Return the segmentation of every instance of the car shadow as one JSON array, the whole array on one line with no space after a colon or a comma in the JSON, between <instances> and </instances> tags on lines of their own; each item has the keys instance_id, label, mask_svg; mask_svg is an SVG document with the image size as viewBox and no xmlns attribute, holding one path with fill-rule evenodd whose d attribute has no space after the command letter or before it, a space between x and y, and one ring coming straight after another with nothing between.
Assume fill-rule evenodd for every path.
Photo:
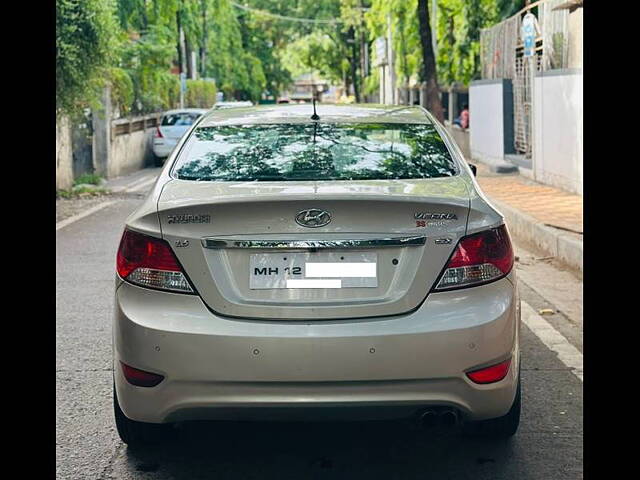
<instances>
[{"instance_id":1,"label":"car shadow","mask_svg":"<svg viewBox=\"0 0 640 480\"><path fill-rule=\"evenodd\" d=\"M427 478L501 478L502 464L511 457L512 441L489 441L485 439L464 437L457 429L424 431L404 422L392 421L374 422L315 422L311 423L251 422L191 422L183 424L169 441L140 450L126 449L127 478L160 478L191 479L204 478L263 479L368 478L392 479Z\"/></svg>"}]
</instances>

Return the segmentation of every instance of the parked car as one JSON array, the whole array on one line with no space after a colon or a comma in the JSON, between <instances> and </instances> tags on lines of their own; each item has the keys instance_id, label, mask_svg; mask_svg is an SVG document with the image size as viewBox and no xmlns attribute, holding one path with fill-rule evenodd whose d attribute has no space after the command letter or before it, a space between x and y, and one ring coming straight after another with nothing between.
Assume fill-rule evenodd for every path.
<instances>
[{"instance_id":1,"label":"parked car","mask_svg":"<svg viewBox=\"0 0 640 480\"><path fill-rule=\"evenodd\" d=\"M196 109L190 108L188 109L172 110L165 112L160 121L160 125L156 127L156 130L153 139L153 151L156 165L160 166L164 163L164 159L170 154L179 140L195 121L207 111L206 109Z\"/></svg>"},{"instance_id":2,"label":"parked car","mask_svg":"<svg viewBox=\"0 0 640 480\"><path fill-rule=\"evenodd\" d=\"M121 440L133 446L156 440L177 421L213 419L411 418L424 425L456 425L478 433L506 437L517 432L520 414L520 306L511 241L502 216L487 202L457 146L443 127L424 108L363 105L317 105L318 120L311 120L311 105L270 105L210 112L199 119L179 142L145 201L127 220L117 255L113 356L115 420Z\"/></svg>"}]
</instances>

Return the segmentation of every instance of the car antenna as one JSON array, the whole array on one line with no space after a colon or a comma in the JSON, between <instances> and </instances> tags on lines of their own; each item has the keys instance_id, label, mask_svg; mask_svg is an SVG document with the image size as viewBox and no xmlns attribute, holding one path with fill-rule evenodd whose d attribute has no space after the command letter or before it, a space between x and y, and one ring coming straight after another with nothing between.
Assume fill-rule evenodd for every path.
<instances>
[{"instance_id":1,"label":"car antenna","mask_svg":"<svg viewBox=\"0 0 640 480\"><path fill-rule=\"evenodd\" d=\"M316 100L314 95L313 100L313 115L311 116L311 120L320 120L320 117L317 115L316 110Z\"/></svg>"}]
</instances>

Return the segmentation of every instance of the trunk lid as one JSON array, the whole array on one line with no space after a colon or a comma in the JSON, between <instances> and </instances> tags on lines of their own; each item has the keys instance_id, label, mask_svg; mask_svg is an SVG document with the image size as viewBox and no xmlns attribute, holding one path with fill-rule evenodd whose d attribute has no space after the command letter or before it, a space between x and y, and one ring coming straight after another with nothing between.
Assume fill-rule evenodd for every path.
<instances>
[{"instance_id":1,"label":"trunk lid","mask_svg":"<svg viewBox=\"0 0 640 480\"><path fill-rule=\"evenodd\" d=\"M459 177L448 178L355 181L257 182L199 182L173 180L165 185L158 203L158 211L163 237L168 240L198 293L211 310L229 316L270 320L322 320L394 315L413 310L421 304L437 279L460 237L464 235L469 211L469 197L466 183ZM297 279L314 280L315 284L290 282ZM329 223L323 213L327 212L331 217Z\"/></svg>"}]
</instances>

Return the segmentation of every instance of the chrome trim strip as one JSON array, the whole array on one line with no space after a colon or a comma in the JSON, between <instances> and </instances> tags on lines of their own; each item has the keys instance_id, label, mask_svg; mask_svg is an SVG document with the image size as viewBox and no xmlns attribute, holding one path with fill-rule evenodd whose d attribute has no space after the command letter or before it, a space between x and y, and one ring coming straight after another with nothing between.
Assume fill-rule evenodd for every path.
<instances>
[{"instance_id":1,"label":"chrome trim strip","mask_svg":"<svg viewBox=\"0 0 640 480\"><path fill-rule=\"evenodd\" d=\"M410 237L395 237L376 239L355 239L331 240L237 240L214 238L202 238L201 242L204 248L215 249L325 249L377 248L394 247L401 247L425 245L426 241L426 236L414 236Z\"/></svg>"}]
</instances>

